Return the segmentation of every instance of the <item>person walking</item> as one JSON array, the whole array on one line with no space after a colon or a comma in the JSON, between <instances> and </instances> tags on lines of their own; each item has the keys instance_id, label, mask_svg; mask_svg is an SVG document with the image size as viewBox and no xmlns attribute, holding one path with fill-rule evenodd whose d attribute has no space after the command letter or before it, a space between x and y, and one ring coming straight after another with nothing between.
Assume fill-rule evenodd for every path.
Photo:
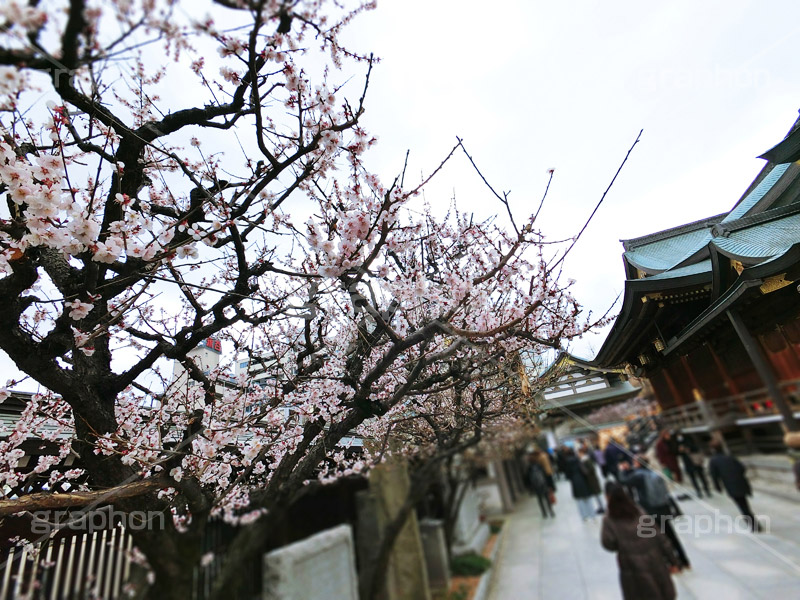
<instances>
[{"instance_id":1,"label":"person walking","mask_svg":"<svg viewBox=\"0 0 800 600\"><path fill-rule=\"evenodd\" d=\"M800 491L800 432L788 432L783 439L788 449L789 458L793 461L793 472L795 479L796 488Z\"/></svg>"},{"instance_id":2,"label":"person walking","mask_svg":"<svg viewBox=\"0 0 800 600\"><path fill-rule=\"evenodd\" d=\"M677 456L677 444L669 429L664 429L660 434L655 447L656 457L665 470L665 475L678 483L682 483L682 475Z\"/></svg>"},{"instance_id":3,"label":"person walking","mask_svg":"<svg viewBox=\"0 0 800 600\"><path fill-rule=\"evenodd\" d=\"M547 476L538 456L539 451L535 451L529 456L528 479L531 489L537 497L541 513L543 518L552 517L556 517L552 505L552 499L551 495L553 491L548 483Z\"/></svg>"},{"instance_id":4,"label":"person walking","mask_svg":"<svg viewBox=\"0 0 800 600\"><path fill-rule=\"evenodd\" d=\"M603 519L601 530L601 545L607 550L617 553L620 581L624 600L673 600L677 595L670 575L677 570L677 563L667 540L655 527L643 535L641 527L643 514L619 483L608 481L605 487L607 512Z\"/></svg>"},{"instance_id":5,"label":"person walking","mask_svg":"<svg viewBox=\"0 0 800 600\"><path fill-rule=\"evenodd\" d=\"M557 448L555 452L556 456L556 461L557 469L560 475L562 475L565 479L569 479L568 475L566 471L566 463L565 463L568 453L568 448L562 445Z\"/></svg>"},{"instance_id":6,"label":"person walking","mask_svg":"<svg viewBox=\"0 0 800 600\"><path fill-rule=\"evenodd\" d=\"M607 478L609 474L606 467L605 452L598 446L592 449L592 456L595 462L600 468L603 479Z\"/></svg>"},{"instance_id":7,"label":"person walking","mask_svg":"<svg viewBox=\"0 0 800 600\"><path fill-rule=\"evenodd\" d=\"M666 537L670 543L677 558L677 563L681 569L690 569L691 565L687 555L671 523L673 516L672 501L666 483L661 475L649 468L642 457L636 457L630 470L627 465L622 466L620 472L621 483L634 489L639 503L645 512L654 518L660 530Z\"/></svg>"},{"instance_id":8,"label":"person walking","mask_svg":"<svg viewBox=\"0 0 800 600\"><path fill-rule=\"evenodd\" d=\"M617 480L619 480L619 464L627 461L627 456L623 443L614 437L607 443L604 454L607 472L613 476Z\"/></svg>"},{"instance_id":9,"label":"person walking","mask_svg":"<svg viewBox=\"0 0 800 600\"><path fill-rule=\"evenodd\" d=\"M586 521L594 516L594 511L591 504L590 499L592 495L587 478L587 476L581 462L572 449L567 449L564 460L564 466L567 477L570 481L572 490L572 495L577 504L581 518Z\"/></svg>"},{"instance_id":10,"label":"person walking","mask_svg":"<svg viewBox=\"0 0 800 600\"><path fill-rule=\"evenodd\" d=\"M676 437L678 448L678 456L680 457L684 470L689 477L696 491L698 498L703 498L700 483L705 492L706 496L711 497L708 481L705 474L703 465L704 457L697 447L693 440L678 433Z\"/></svg>"},{"instance_id":11,"label":"person walking","mask_svg":"<svg viewBox=\"0 0 800 600\"><path fill-rule=\"evenodd\" d=\"M553 465L548 453L539 449L535 449L533 453L537 463L541 466L544 471L549 489L554 493L556 488L554 476Z\"/></svg>"},{"instance_id":12,"label":"person walking","mask_svg":"<svg viewBox=\"0 0 800 600\"><path fill-rule=\"evenodd\" d=\"M578 453L579 458L589 489L591 496L595 501L597 505L596 513L601 514L605 512L602 501L601 496L603 492L597 473L594 462L586 449L582 448Z\"/></svg>"},{"instance_id":13,"label":"person walking","mask_svg":"<svg viewBox=\"0 0 800 600\"><path fill-rule=\"evenodd\" d=\"M752 495L752 490L749 482L745 474L746 468L744 464L736 458L725 453L722 444L715 441L712 447L713 455L709 462L709 472L718 492L722 494L722 485L737 506L754 532L761 531L757 520L750 507L747 497Z\"/></svg>"},{"instance_id":14,"label":"person walking","mask_svg":"<svg viewBox=\"0 0 800 600\"><path fill-rule=\"evenodd\" d=\"M559 474L558 465L555 448L549 447L545 453L547 455L548 461L551 466L552 476L555 482L559 478Z\"/></svg>"}]
</instances>

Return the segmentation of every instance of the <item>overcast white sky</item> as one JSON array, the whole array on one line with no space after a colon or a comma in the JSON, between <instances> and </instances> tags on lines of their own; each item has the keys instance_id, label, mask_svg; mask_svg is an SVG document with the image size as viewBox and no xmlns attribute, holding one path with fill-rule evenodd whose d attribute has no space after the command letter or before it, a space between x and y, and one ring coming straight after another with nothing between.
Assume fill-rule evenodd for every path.
<instances>
[{"instance_id":1,"label":"overcast white sky","mask_svg":"<svg viewBox=\"0 0 800 600\"><path fill-rule=\"evenodd\" d=\"M553 239L574 234L588 217L640 129L645 130L625 169L566 264L567 275L579 280L574 292L587 308L601 313L625 287L619 240L636 237L730 210L765 162L755 158L786 135L800 108L798 57L800 53L800 3L788 0L677 1L657 3L629 0L556 2L500 0L491 3L460 0L380 0L377 9L357 20L349 36L360 49L369 49L382 58L372 78L364 123L380 139L371 164L385 179L400 170L406 149L411 149L412 173L429 172L461 136L486 176L498 188L511 191L512 206L520 214L535 210L547 179L546 169L557 169L540 225ZM445 172L425 195L429 203L446 202L454 192L460 204L484 211L487 198L478 179L462 164ZM574 353L591 358L601 346L607 330L574 344Z\"/></svg>"},{"instance_id":2,"label":"overcast white sky","mask_svg":"<svg viewBox=\"0 0 800 600\"><path fill-rule=\"evenodd\" d=\"M355 20L345 37L357 51L376 53L382 60L373 72L364 123L380 140L367 165L387 180L401 170L406 150L411 150L409 176L413 180L435 168L460 136L494 187L511 192L512 207L519 216L535 211L552 167L556 174L539 225L552 240L576 234L596 204L640 129L645 130L622 174L564 267L567 276L578 280L574 292L587 309L602 314L624 289L620 239L636 237L730 210L764 163L754 157L781 140L796 118L799 107L800 5L796 0L714 0L655 3L634 0L551 2L533 0L379 0L378 8ZM446 204L454 193L461 207L483 216L499 210L465 160L459 159L425 191L431 205ZM591 359L607 335L607 329L574 344L572 352ZM0 359L6 379L17 374L4 355ZM350 94L356 98L360 90L359 72L354 72Z\"/></svg>"}]
</instances>

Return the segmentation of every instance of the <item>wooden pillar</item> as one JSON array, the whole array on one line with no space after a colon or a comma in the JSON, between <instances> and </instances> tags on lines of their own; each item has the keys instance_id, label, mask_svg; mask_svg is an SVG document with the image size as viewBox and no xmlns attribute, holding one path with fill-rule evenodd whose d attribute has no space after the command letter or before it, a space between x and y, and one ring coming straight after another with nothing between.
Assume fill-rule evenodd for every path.
<instances>
[{"instance_id":1,"label":"wooden pillar","mask_svg":"<svg viewBox=\"0 0 800 600\"><path fill-rule=\"evenodd\" d=\"M786 429L791 432L800 431L800 425L794 417L791 408L782 393L770 365L757 342L749 331L738 313L732 309L727 311L727 315L746 350L755 368L765 385L771 397L782 416Z\"/></svg>"},{"instance_id":2,"label":"wooden pillar","mask_svg":"<svg viewBox=\"0 0 800 600\"><path fill-rule=\"evenodd\" d=\"M679 392L673 381L668 368L666 364L662 369L663 374L673 396L674 402L672 407L683 405Z\"/></svg>"},{"instance_id":3,"label":"wooden pillar","mask_svg":"<svg viewBox=\"0 0 800 600\"><path fill-rule=\"evenodd\" d=\"M730 395L736 395L741 392L735 382L728 372L726 367L719 357L711 344L707 344L714 361L724 380L729 391Z\"/></svg>"},{"instance_id":4,"label":"wooden pillar","mask_svg":"<svg viewBox=\"0 0 800 600\"><path fill-rule=\"evenodd\" d=\"M747 427L741 427L740 430L745 441L748 453L752 454L756 452L756 447L754 437L752 431Z\"/></svg>"},{"instance_id":5,"label":"wooden pillar","mask_svg":"<svg viewBox=\"0 0 800 600\"><path fill-rule=\"evenodd\" d=\"M694 374L688 359L688 355L681 355L681 361L683 366L687 373L693 389L694 396L695 402L703 397L703 391L700 386Z\"/></svg>"},{"instance_id":6,"label":"wooden pillar","mask_svg":"<svg viewBox=\"0 0 800 600\"><path fill-rule=\"evenodd\" d=\"M662 395L659 390L657 386L655 385L651 385L651 387L652 391L657 403L661 408L663 405L663 400ZM651 379L651 384L652 384L652 380Z\"/></svg>"}]
</instances>

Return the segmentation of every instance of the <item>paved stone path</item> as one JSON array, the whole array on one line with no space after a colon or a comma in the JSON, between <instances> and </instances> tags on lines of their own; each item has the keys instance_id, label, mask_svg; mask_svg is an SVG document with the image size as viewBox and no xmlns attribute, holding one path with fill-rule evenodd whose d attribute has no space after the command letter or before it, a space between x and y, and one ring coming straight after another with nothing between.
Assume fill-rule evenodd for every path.
<instances>
[{"instance_id":1,"label":"paved stone path","mask_svg":"<svg viewBox=\"0 0 800 600\"><path fill-rule=\"evenodd\" d=\"M725 495L716 494L709 500L686 500L679 503L685 515L673 523L692 564L692 569L674 577L679 600L691 600L800 599L800 492L796 503L757 492L751 500L751 507L756 514L768 517L768 532L758 534L731 532L725 515L736 516L734 503ZM580 518L567 481L560 480L557 487L556 519L542 519L535 498L527 498L521 501L506 523L506 532L497 558L496 571L488 597L493 600L621 600L615 554L605 551L599 543L601 516L584 523Z\"/></svg>"}]
</instances>

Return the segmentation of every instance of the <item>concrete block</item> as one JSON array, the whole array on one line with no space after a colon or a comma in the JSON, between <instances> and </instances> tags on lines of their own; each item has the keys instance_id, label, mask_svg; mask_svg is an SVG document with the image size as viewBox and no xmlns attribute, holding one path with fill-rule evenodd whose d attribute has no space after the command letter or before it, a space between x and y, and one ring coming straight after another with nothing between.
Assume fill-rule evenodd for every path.
<instances>
[{"instance_id":1,"label":"concrete block","mask_svg":"<svg viewBox=\"0 0 800 600\"><path fill-rule=\"evenodd\" d=\"M264 555L263 591L261 596L266 600L327 600L333 598L344 600L358 600L358 592L351 526L341 525L312 536L304 540L280 548Z\"/></svg>"},{"instance_id":2,"label":"concrete block","mask_svg":"<svg viewBox=\"0 0 800 600\"><path fill-rule=\"evenodd\" d=\"M479 523L470 538L464 541L460 541L453 544L453 555L459 555L471 553L480 554L483 550L491 534L490 529L487 523Z\"/></svg>"},{"instance_id":3,"label":"concrete block","mask_svg":"<svg viewBox=\"0 0 800 600\"><path fill-rule=\"evenodd\" d=\"M795 485L791 459L785 455L751 455L738 457L748 469L746 474L755 490L791 500L797 500L800 495Z\"/></svg>"},{"instance_id":4,"label":"concrete block","mask_svg":"<svg viewBox=\"0 0 800 600\"><path fill-rule=\"evenodd\" d=\"M444 529L443 521L434 519L422 519L419 523L420 532L428 576L429 585L432 591L445 590L449 589L451 578L449 566L447 546Z\"/></svg>"}]
</instances>

